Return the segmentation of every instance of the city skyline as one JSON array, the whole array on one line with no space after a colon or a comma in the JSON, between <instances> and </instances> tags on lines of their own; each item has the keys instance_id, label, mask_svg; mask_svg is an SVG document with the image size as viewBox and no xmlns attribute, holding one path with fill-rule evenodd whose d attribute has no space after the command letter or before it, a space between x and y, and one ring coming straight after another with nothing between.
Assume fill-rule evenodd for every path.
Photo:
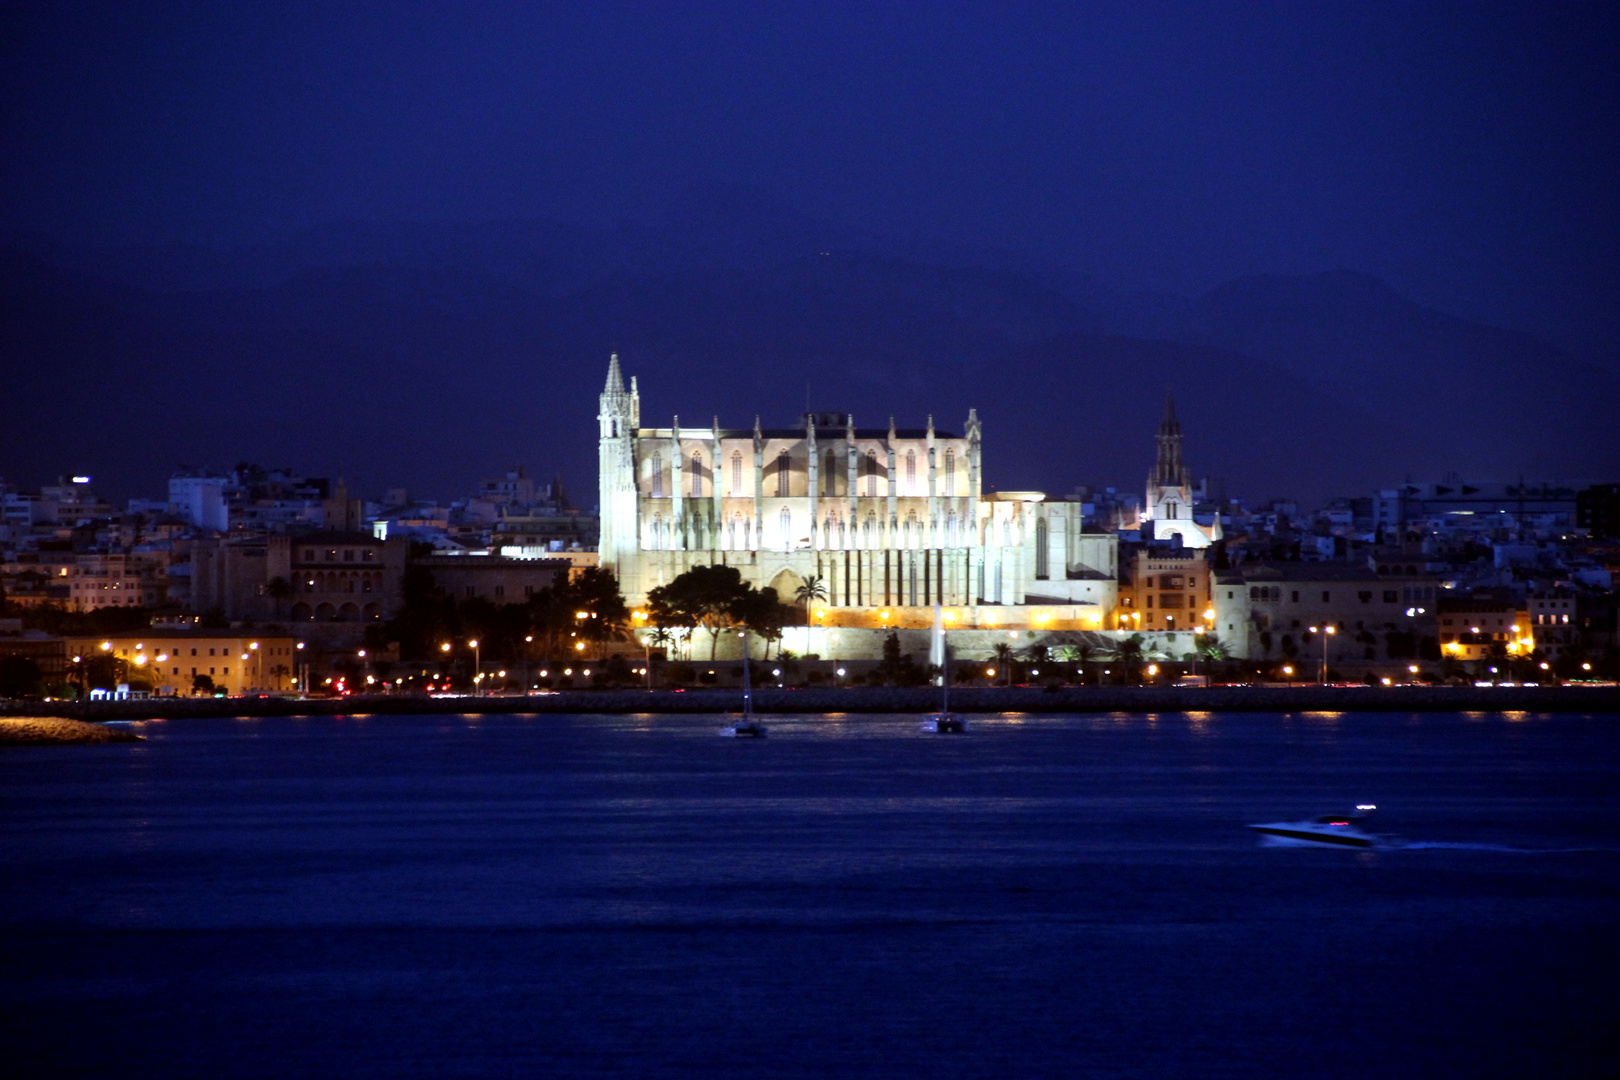
<instances>
[{"instance_id":1,"label":"city skyline","mask_svg":"<svg viewBox=\"0 0 1620 1080\"><path fill-rule=\"evenodd\" d=\"M876 398L951 417L977 406L1003 456L986 464L1011 487L1131 486L1165 386L1182 399L1201 470L1257 497L1311 500L1413 478L1599 478L1620 449L1603 409L1617 389L1615 160L1614 12L1602 6L1359 9L1091 6L1046 15L967 5L948 14L825 8L581 14L562 8L265 11L152 6L87 20L70 7L17 5L5 13L0 172L0 360L14 406L0 476L29 486L78 470L127 495L179 462L275 461L348 476L358 487L445 490L494 462L524 461L588 487L590 409L599 358L618 350L684 415L783 423L808 409L854 411Z\"/></svg>"}]
</instances>

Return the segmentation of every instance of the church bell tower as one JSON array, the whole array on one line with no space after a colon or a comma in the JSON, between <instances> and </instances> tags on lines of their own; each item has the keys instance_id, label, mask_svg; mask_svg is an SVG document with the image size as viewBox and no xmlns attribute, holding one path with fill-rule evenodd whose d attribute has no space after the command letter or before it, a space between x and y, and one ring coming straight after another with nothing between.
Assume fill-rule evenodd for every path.
<instances>
[{"instance_id":1,"label":"church bell tower","mask_svg":"<svg viewBox=\"0 0 1620 1080\"><path fill-rule=\"evenodd\" d=\"M639 542L638 505L634 455L635 432L639 424L639 396L633 376L626 392L617 354L611 354L604 392L599 397L599 464L600 564L619 576L622 590L629 594L630 585L624 581L624 572L635 566L634 554Z\"/></svg>"}]
</instances>

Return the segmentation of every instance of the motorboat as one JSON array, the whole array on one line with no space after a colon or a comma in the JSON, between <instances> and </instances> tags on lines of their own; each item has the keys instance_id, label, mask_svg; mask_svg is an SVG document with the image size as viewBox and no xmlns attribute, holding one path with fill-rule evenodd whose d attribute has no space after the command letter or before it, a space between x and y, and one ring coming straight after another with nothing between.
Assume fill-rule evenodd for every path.
<instances>
[{"instance_id":1,"label":"motorboat","mask_svg":"<svg viewBox=\"0 0 1620 1080\"><path fill-rule=\"evenodd\" d=\"M766 736L768 729L754 717L752 702L751 675L747 644L747 631L745 626L743 638L743 715L738 723L720 729L719 734L724 737L749 738L761 738Z\"/></svg>"},{"instance_id":2,"label":"motorboat","mask_svg":"<svg viewBox=\"0 0 1620 1080\"><path fill-rule=\"evenodd\" d=\"M1328 815L1300 821L1253 824L1247 827L1262 835L1269 844L1285 846L1319 846L1366 849L1381 845L1379 838L1363 830L1360 826L1377 807L1370 804L1361 804L1353 814Z\"/></svg>"},{"instance_id":3,"label":"motorboat","mask_svg":"<svg viewBox=\"0 0 1620 1080\"><path fill-rule=\"evenodd\" d=\"M920 730L926 733L945 734L964 734L967 729L965 718L959 714L953 713L948 708L949 672L948 663L948 646L946 642L938 605L936 603L934 634L935 639L931 651L937 651L939 658L938 662L941 672L942 706L940 711L931 715L920 724Z\"/></svg>"}]
</instances>

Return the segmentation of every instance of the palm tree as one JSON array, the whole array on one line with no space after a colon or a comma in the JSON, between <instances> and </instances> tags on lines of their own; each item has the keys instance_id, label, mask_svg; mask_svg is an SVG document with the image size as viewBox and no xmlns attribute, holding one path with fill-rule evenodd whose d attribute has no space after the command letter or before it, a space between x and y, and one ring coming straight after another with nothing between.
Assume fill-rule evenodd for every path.
<instances>
[{"instance_id":1,"label":"palm tree","mask_svg":"<svg viewBox=\"0 0 1620 1080\"><path fill-rule=\"evenodd\" d=\"M269 579L265 587L266 592L274 601L275 618L278 622L281 618L282 601L294 594L294 589L291 583L286 577L276 576Z\"/></svg>"},{"instance_id":2,"label":"palm tree","mask_svg":"<svg viewBox=\"0 0 1620 1080\"><path fill-rule=\"evenodd\" d=\"M291 673L287 665L278 663L271 668L270 673L275 680L275 689L280 690L282 681Z\"/></svg>"},{"instance_id":3,"label":"palm tree","mask_svg":"<svg viewBox=\"0 0 1620 1080\"><path fill-rule=\"evenodd\" d=\"M1118 659L1125 667L1127 681L1138 681L1140 677L1140 668L1145 655L1143 639L1141 634L1134 634L1118 643L1116 652Z\"/></svg>"},{"instance_id":4,"label":"palm tree","mask_svg":"<svg viewBox=\"0 0 1620 1080\"><path fill-rule=\"evenodd\" d=\"M819 575L811 575L798 586L795 592L795 598L804 609L806 626L810 624L811 604L816 601L825 602L828 598L828 591L823 578Z\"/></svg>"},{"instance_id":5,"label":"palm tree","mask_svg":"<svg viewBox=\"0 0 1620 1080\"><path fill-rule=\"evenodd\" d=\"M997 644L992 651L996 661L1001 667L1004 673L1005 685L1010 686L1014 653L1012 646L1005 642Z\"/></svg>"}]
</instances>

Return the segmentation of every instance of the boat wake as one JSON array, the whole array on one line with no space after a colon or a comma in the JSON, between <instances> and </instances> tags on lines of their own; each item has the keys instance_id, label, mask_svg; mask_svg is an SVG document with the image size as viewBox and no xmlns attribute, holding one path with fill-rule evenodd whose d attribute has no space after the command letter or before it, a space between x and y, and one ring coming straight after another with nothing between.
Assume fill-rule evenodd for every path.
<instances>
[{"instance_id":1,"label":"boat wake","mask_svg":"<svg viewBox=\"0 0 1620 1080\"><path fill-rule=\"evenodd\" d=\"M1598 846L1555 848L1534 848L1506 845L1481 843L1422 841L1390 841L1381 846L1403 850L1451 850L1522 854L1620 853L1620 846Z\"/></svg>"}]
</instances>

